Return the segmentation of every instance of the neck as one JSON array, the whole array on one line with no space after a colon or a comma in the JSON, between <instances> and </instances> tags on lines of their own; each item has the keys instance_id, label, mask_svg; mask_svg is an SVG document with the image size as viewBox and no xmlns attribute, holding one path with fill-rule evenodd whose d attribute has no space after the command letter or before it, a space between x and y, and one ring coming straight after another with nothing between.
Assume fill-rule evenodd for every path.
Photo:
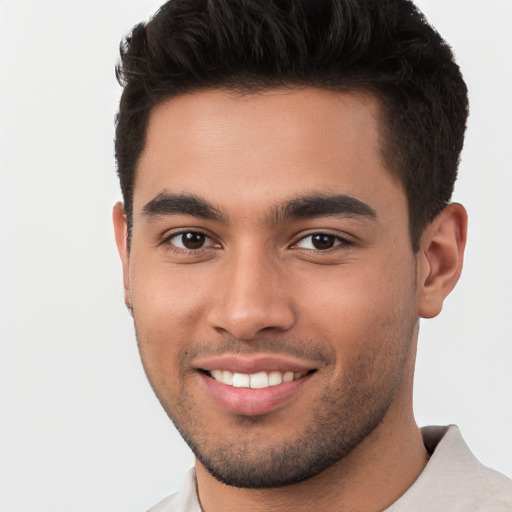
<instances>
[{"instance_id":1,"label":"neck","mask_svg":"<svg viewBox=\"0 0 512 512\"><path fill-rule=\"evenodd\" d=\"M414 372L414 357L413 353L397 394L381 423L344 458L318 475L298 484L272 489L246 489L230 487L213 478L200 462L196 460L196 470L199 498L203 512L236 512L243 510L250 512L265 512L269 510L277 512L321 510L325 512L361 512L378 512L386 509L404 494L419 476L425 467L429 457L423 443L420 431L415 422L412 409L412 388Z\"/></svg>"},{"instance_id":2,"label":"neck","mask_svg":"<svg viewBox=\"0 0 512 512\"><path fill-rule=\"evenodd\" d=\"M376 512L384 510L404 494L422 472L428 460L428 455L423 444L420 432L411 413L410 417L404 422L404 417L398 425L388 419L389 413L382 423L368 436L346 457L320 474L302 483L274 489L241 489L224 485L211 476L200 462L196 461L196 469L200 502L203 512L232 512L243 510L250 512L261 512L271 510L276 512L293 510L297 512L316 510L327 512L343 510L345 512L354 511Z\"/></svg>"}]
</instances>

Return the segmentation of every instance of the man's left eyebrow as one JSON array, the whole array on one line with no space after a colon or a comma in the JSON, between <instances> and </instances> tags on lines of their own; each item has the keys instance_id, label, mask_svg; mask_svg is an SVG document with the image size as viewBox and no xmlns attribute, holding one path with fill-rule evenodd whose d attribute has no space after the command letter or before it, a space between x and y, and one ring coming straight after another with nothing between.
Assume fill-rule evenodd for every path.
<instances>
[{"instance_id":1,"label":"man's left eyebrow","mask_svg":"<svg viewBox=\"0 0 512 512\"><path fill-rule=\"evenodd\" d=\"M356 198L343 194L326 195L322 194L313 194L315 195L302 196L291 200L275 208L271 213L269 217L270 223L279 223L289 219L298 218L313 218L327 216L336 216L359 217L371 220L377 220L377 213L373 208Z\"/></svg>"}]
</instances>

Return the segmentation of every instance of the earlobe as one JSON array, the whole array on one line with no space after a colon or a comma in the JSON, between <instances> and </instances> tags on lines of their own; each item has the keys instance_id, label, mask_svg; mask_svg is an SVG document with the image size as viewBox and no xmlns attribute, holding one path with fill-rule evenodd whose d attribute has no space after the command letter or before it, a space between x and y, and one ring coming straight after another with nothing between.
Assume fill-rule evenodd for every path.
<instances>
[{"instance_id":1,"label":"earlobe","mask_svg":"<svg viewBox=\"0 0 512 512\"><path fill-rule=\"evenodd\" d=\"M129 253L127 243L127 228L126 215L124 209L123 203L119 202L115 204L113 211L113 220L116 243L122 264L123 272L124 296L126 305L131 313L131 303L129 295Z\"/></svg>"},{"instance_id":2,"label":"earlobe","mask_svg":"<svg viewBox=\"0 0 512 512\"><path fill-rule=\"evenodd\" d=\"M438 315L441 311L444 299L452 291L460 276L462 268L467 232L467 213L463 206L453 202L447 206L432 222L425 230L422 237L418 257L418 273L419 315L424 318L432 318Z\"/></svg>"}]
</instances>

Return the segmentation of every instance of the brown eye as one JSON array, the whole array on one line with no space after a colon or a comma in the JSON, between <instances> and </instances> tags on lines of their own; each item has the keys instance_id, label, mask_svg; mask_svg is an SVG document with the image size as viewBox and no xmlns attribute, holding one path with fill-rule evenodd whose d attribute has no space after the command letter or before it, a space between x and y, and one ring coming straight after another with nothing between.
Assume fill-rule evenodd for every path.
<instances>
[{"instance_id":1,"label":"brown eye","mask_svg":"<svg viewBox=\"0 0 512 512\"><path fill-rule=\"evenodd\" d=\"M324 233L316 233L303 238L297 242L296 247L304 249L312 250L323 251L327 250L339 245L350 245L350 243L342 238L337 236Z\"/></svg>"},{"instance_id":2,"label":"brown eye","mask_svg":"<svg viewBox=\"0 0 512 512\"><path fill-rule=\"evenodd\" d=\"M333 247L336 240L334 236L323 234L313 235L311 242L314 247L319 250L325 250Z\"/></svg>"},{"instance_id":3,"label":"brown eye","mask_svg":"<svg viewBox=\"0 0 512 512\"><path fill-rule=\"evenodd\" d=\"M191 231L187 232L178 233L168 238L167 242L173 246L179 249L184 250L196 250L214 246L213 241L206 235L200 232L195 232Z\"/></svg>"},{"instance_id":4,"label":"brown eye","mask_svg":"<svg viewBox=\"0 0 512 512\"><path fill-rule=\"evenodd\" d=\"M181 235L182 237L182 242L184 246L188 249L197 249L201 248L204 244L206 237L204 234L200 233L188 232L190 233L185 233Z\"/></svg>"}]
</instances>

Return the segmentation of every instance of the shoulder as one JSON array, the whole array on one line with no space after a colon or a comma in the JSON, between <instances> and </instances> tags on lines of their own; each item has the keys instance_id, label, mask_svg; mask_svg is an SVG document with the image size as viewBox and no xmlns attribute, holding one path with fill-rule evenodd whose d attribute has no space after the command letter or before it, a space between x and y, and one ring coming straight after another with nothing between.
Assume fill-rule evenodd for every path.
<instances>
[{"instance_id":1,"label":"shoulder","mask_svg":"<svg viewBox=\"0 0 512 512\"><path fill-rule=\"evenodd\" d=\"M428 427L422 430L426 446L431 436L434 442L437 436L439 439L432 453L434 465L433 477L441 479L452 488L453 492L457 492L462 500L467 496L465 500L475 510L512 511L512 481L504 475L481 464L472 453L464 441L457 426L452 425L448 427Z\"/></svg>"},{"instance_id":2,"label":"shoulder","mask_svg":"<svg viewBox=\"0 0 512 512\"><path fill-rule=\"evenodd\" d=\"M472 505L476 511L512 512L512 481L504 475L481 464L477 461L477 465L468 472L468 478L466 483L468 487Z\"/></svg>"},{"instance_id":3,"label":"shoulder","mask_svg":"<svg viewBox=\"0 0 512 512\"><path fill-rule=\"evenodd\" d=\"M147 511L148 512L166 512L177 511L177 507L179 502L179 497L178 493L171 495L164 499Z\"/></svg>"},{"instance_id":4,"label":"shoulder","mask_svg":"<svg viewBox=\"0 0 512 512\"><path fill-rule=\"evenodd\" d=\"M197 497L195 472L192 468L186 475L183 484L177 493L166 498L147 511L149 512L202 512Z\"/></svg>"},{"instance_id":5,"label":"shoulder","mask_svg":"<svg viewBox=\"0 0 512 512\"><path fill-rule=\"evenodd\" d=\"M421 430L425 446L432 456L424 471L413 485L387 512L399 512L411 510L418 512L436 512L440 510L450 510L450 512L512 512L512 480L501 474L481 464L474 456L464 441L457 426L452 425L448 427L427 427Z\"/></svg>"}]
</instances>

